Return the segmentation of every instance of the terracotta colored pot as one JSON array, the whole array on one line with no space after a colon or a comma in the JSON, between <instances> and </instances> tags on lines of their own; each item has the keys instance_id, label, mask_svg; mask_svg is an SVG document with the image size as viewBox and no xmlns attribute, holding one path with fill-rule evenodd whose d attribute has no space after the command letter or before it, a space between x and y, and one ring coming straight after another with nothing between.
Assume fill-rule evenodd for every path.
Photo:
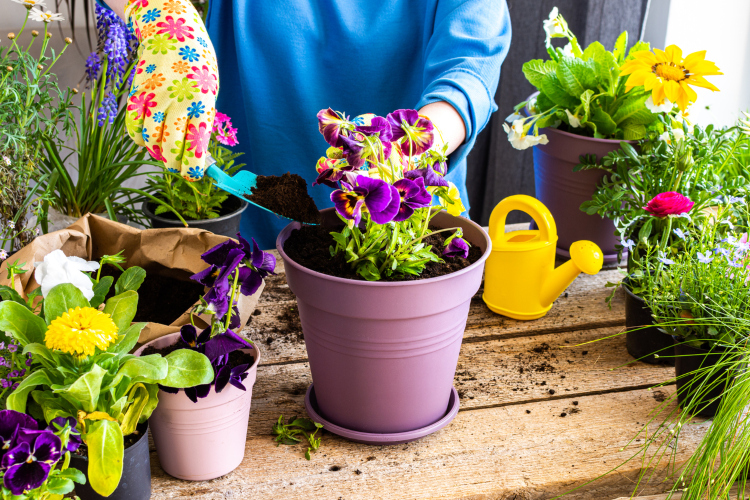
<instances>
[{"instance_id":1,"label":"terracotta colored pot","mask_svg":"<svg viewBox=\"0 0 750 500\"><path fill-rule=\"evenodd\" d=\"M481 284L484 262L491 250L491 241L482 228L469 220L441 212L432 219L435 226L446 228L460 226L466 239L483 251L482 258L470 266L452 274L421 280L398 282L371 282L339 278L312 271L291 260L283 250L284 243L299 223L290 223L277 237L277 249L284 261L287 281L296 297L313 379L318 408L325 419L349 430L371 433L400 433L422 428L439 420L446 414L452 389L455 371L471 300ZM324 220L337 220L331 208L322 211Z\"/></svg>"},{"instance_id":2,"label":"terracotta colored pot","mask_svg":"<svg viewBox=\"0 0 750 500\"><path fill-rule=\"evenodd\" d=\"M614 246L619 243L619 239L615 234L615 227L612 221L597 215L589 215L579 209L581 204L591 199L606 172L600 170L572 171L579 163L579 155L594 154L600 159L607 154L620 148L620 141L586 137L551 128L546 128L539 131L548 136L549 144L533 146L536 197L551 211L557 225L558 235L558 254L569 258L569 248L572 243L579 240L591 240L603 250L605 262L617 262L617 254Z\"/></svg>"},{"instance_id":3,"label":"terracotta colored pot","mask_svg":"<svg viewBox=\"0 0 750 500\"><path fill-rule=\"evenodd\" d=\"M247 391L242 391L229 384L218 394L211 388L210 394L194 403L181 391L175 395L159 391L159 403L149 420L152 434L162 468L168 474L181 479L197 481L207 480L222 476L234 470L241 462L244 457L253 386L255 382L260 355L258 347L244 351L253 355L255 359L244 382ZM149 345L159 349L173 344L179 339L180 333L173 333L150 342L136 351L137 356Z\"/></svg>"}]
</instances>

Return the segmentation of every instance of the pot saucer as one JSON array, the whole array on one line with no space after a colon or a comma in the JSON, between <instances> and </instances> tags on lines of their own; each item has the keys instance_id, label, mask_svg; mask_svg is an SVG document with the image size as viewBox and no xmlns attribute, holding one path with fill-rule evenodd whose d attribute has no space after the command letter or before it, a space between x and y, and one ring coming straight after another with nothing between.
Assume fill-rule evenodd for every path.
<instances>
[{"instance_id":1,"label":"pot saucer","mask_svg":"<svg viewBox=\"0 0 750 500\"><path fill-rule=\"evenodd\" d=\"M452 387L447 410L444 416L439 420L422 428L400 433L370 433L357 431L345 428L330 422L320 415L314 390L313 383L307 389L305 400L305 408L310 418L315 422L322 424L324 429L354 442L373 445L394 445L414 441L437 431L448 425L457 415L460 405L459 397L456 388Z\"/></svg>"}]
</instances>

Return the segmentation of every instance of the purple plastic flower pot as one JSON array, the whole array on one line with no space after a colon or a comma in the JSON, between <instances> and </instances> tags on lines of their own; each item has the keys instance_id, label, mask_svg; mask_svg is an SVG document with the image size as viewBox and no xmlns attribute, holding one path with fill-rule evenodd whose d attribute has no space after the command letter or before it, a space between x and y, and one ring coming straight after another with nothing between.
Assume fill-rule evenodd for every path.
<instances>
[{"instance_id":1,"label":"purple plastic flower pot","mask_svg":"<svg viewBox=\"0 0 750 500\"><path fill-rule=\"evenodd\" d=\"M455 371L471 300L481 284L484 263L491 250L491 241L482 228L469 220L441 212L432 219L435 226L445 228L461 226L465 239L483 251L481 259L470 266L452 274L421 280L398 282L371 282L339 278L311 271L291 260L282 247L292 231L301 226L296 222L289 224L277 237L277 249L284 261L287 283L296 296L320 414L328 421L350 430L371 433L400 433L422 428L438 421L445 416L451 395ZM331 209L322 210L323 220L338 221Z\"/></svg>"},{"instance_id":2,"label":"purple plastic flower pot","mask_svg":"<svg viewBox=\"0 0 750 500\"><path fill-rule=\"evenodd\" d=\"M617 262L617 253L614 246L619 242L613 221L598 215L589 215L579 209L581 204L591 199L606 172L599 170L590 170L573 172L574 167L580 163L579 155L594 154L600 159L607 154L620 148L621 141L586 137L551 128L546 128L539 131L548 136L549 144L533 146L536 197L551 211L557 225L558 235L558 255L569 257L568 249L573 242L581 240L591 240L603 250L605 262Z\"/></svg>"},{"instance_id":3,"label":"purple plastic flower pot","mask_svg":"<svg viewBox=\"0 0 750 500\"><path fill-rule=\"evenodd\" d=\"M212 386L208 396L193 403L182 390L175 395L160 390L158 394L159 402L149 420L160 463L165 472L180 479L202 481L222 476L234 470L241 462L244 457L253 386L255 382L260 355L257 346L253 345L253 349L243 350L255 356L254 362L248 369L248 377L244 380L245 392L229 384L219 393ZM136 350L135 355L140 355L147 346L151 345L158 349L174 344L181 337L179 332L155 339Z\"/></svg>"}]
</instances>

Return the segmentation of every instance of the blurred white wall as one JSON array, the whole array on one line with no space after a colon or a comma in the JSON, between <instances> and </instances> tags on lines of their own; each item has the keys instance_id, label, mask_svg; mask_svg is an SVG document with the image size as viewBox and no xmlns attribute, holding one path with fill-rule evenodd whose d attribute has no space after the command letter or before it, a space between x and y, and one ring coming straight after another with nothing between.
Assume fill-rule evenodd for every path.
<instances>
[{"instance_id":1,"label":"blurred white wall","mask_svg":"<svg viewBox=\"0 0 750 500\"><path fill-rule=\"evenodd\" d=\"M706 50L706 58L716 63L724 75L706 78L719 88L720 93L698 88L698 99L690 112L690 119L701 125L713 124L721 126L733 124L742 110L750 110L750 0L652 0L643 36L645 40L660 48L673 44L679 45L685 55L695 51Z\"/></svg>"}]
</instances>

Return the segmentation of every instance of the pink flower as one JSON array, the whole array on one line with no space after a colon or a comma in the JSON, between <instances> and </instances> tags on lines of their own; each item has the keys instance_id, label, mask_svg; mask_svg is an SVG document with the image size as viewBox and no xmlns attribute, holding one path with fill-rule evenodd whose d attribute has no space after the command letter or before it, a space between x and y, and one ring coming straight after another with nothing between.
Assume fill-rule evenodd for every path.
<instances>
[{"instance_id":1,"label":"pink flower","mask_svg":"<svg viewBox=\"0 0 750 500\"><path fill-rule=\"evenodd\" d=\"M659 217L666 217L670 215L677 215L689 212L695 204L688 197L676 192L665 192L659 194L652 199L643 209L654 216Z\"/></svg>"},{"instance_id":2,"label":"pink flower","mask_svg":"<svg viewBox=\"0 0 750 500\"><path fill-rule=\"evenodd\" d=\"M227 146L234 146L239 143L236 136L237 129L230 126L225 129L218 132L216 138L219 142Z\"/></svg>"},{"instance_id":3,"label":"pink flower","mask_svg":"<svg viewBox=\"0 0 750 500\"><path fill-rule=\"evenodd\" d=\"M192 67L193 73L187 75L188 80L189 79L195 80L197 86L201 91L202 93L207 94L209 91L215 95L217 91L217 79L216 75L212 73L206 65L203 65L201 69L195 66Z\"/></svg>"},{"instance_id":4,"label":"pink flower","mask_svg":"<svg viewBox=\"0 0 750 500\"><path fill-rule=\"evenodd\" d=\"M163 22L156 23L158 28L163 28L156 32L159 34L168 33L170 39L175 38L180 42L185 42L186 38L192 39L195 37L189 32L193 32L193 28L189 26L185 26L185 19L179 18L175 21L172 16L167 16Z\"/></svg>"},{"instance_id":5,"label":"pink flower","mask_svg":"<svg viewBox=\"0 0 750 500\"><path fill-rule=\"evenodd\" d=\"M229 116L223 113L217 111L215 117L214 121L214 125L215 127L222 123L226 122L230 122L230 126L231 124L231 120Z\"/></svg>"},{"instance_id":6,"label":"pink flower","mask_svg":"<svg viewBox=\"0 0 750 500\"><path fill-rule=\"evenodd\" d=\"M155 93L146 94L146 92L141 92L138 96L134 95L129 99L130 103L127 107L127 111L137 111L137 118L145 117L147 118L152 115L150 108L157 106L157 102L152 100L155 96Z\"/></svg>"},{"instance_id":7,"label":"pink flower","mask_svg":"<svg viewBox=\"0 0 750 500\"><path fill-rule=\"evenodd\" d=\"M191 123L188 127L188 132L186 135L186 141L189 143L188 150L193 150L197 159L202 157L202 156L207 150L211 134L207 124L205 122L201 122L198 127Z\"/></svg>"},{"instance_id":8,"label":"pink flower","mask_svg":"<svg viewBox=\"0 0 750 500\"><path fill-rule=\"evenodd\" d=\"M144 70L144 66L146 62L146 60L144 59L138 62L136 73L139 74L141 74Z\"/></svg>"}]
</instances>

